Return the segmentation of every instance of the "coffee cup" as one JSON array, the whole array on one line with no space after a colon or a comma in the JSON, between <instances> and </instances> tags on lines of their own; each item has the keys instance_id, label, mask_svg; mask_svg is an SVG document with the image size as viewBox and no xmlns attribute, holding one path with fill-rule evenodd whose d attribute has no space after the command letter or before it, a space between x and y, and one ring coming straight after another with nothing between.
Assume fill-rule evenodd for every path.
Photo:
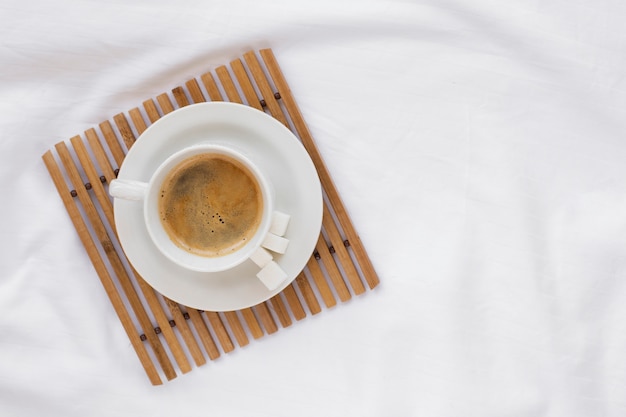
<instances>
[{"instance_id":1,"label":"coffee cup","mask_svg":"<svg viewBox=\"0 0 626 417\"><path fill-rule=\"evenodd\" d=\"M142 204L146 228L153 243L165 257L183 268L203 272L217 272L233 268L250 258L270 274L272 283L268 287L276 285L277 280L282 280L280 270L272 272L264 267L276 269L276 264L265 256L262 247L269 237L276 237L269 231L275 218L273 189L266 175L248 156L236 149L222 144L208 143L188 147L173 154L158 167L148 182L117 179L110 182L109 193L115 198L137 201Z\"/></svg>"}]
</instances>

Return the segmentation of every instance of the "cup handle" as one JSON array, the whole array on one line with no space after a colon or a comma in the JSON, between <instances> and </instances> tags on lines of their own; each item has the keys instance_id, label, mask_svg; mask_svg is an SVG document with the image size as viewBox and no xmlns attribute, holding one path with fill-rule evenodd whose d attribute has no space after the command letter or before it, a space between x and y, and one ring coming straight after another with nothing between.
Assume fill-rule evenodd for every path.
<instances>
[{"instance_id":1,"label":"cup handle","mask_svg":"<svg viewBox=\"0 0 626 417\"><path fill-rule=\"evenodd\" d=\"M134 180L127 180L113 179L109 185L109 194L113 197L127 200L140 201L144 199L146 195L148 187L148 183Z\"/></svg>"}]
</instances>

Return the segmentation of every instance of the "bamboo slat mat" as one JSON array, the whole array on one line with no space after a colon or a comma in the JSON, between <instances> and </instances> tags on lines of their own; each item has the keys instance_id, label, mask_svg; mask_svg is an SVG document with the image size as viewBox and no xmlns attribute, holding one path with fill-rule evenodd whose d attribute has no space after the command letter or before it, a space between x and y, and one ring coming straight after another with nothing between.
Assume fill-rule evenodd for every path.
<instances>
[{"instance_id":1,"label":"bamboo slat mat","mask_svg":"<svg viewBox=\"0 0 626 417\"><path fill-rule=\"evenodd\" d=\"M156 385L190 371L193 364L200 366L250 342L289 326L294 322L332 307L377 286L379 279L343 204L271 49L250 51L226 65L220 66L171 90L143 102L141 106L116 115L66 142L60 142L43 155L44 162L92 263L151 383ZM146 128L165 114L193 103L225 100L245 104L268 113L292 130L301 141L313 160L322 184L324 199L322 230L315 250L304 269L293 282L279 294L267 301L243 310L227 312L201 311L178 304L152 289L132 267L126 258L117 239L114 222L112 200L108 195L107 184L115 177L127 151Z\"/></svg>"}]
</instances>

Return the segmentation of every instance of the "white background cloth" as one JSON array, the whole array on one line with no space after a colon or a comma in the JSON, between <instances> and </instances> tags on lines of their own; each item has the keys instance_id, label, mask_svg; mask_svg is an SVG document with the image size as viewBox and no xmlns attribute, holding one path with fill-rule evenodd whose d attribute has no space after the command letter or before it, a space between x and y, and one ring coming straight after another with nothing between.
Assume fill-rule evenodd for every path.
<instances>
[{"instance_id":1,"label":"white background cloth","mask_svg":"<svg viewBox=\"0 0 626 417\"><path fill-rule=\"evenodd\" d=\"M0 319L0 416L169 416L173 415L258 416L626 416L626 3L617 0L411 1L256 1L224 0L138 1L0 1ZM40 157L54 145L253 48L272 47L382 282L376 290L267 336L158 387L151 386L111 306Z\"/></svg>"}]
</instances>

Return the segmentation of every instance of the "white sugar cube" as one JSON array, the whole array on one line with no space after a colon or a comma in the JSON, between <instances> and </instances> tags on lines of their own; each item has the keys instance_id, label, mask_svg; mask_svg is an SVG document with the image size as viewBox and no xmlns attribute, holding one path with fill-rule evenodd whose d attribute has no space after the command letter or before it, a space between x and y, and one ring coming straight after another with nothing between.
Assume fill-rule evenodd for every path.
<instances>
[{"instance_id":1,"label":"white sugar cube","mask_svg":"<svg viewBox=\"0 0 626 417\"><path fill-rule=\"evenodd\" d=\"M289 240L283 237L276 235L272 233L268 233L263 242L262 246L267 249L277 253L283 254L286 252Z\"/></svg>"},{"instance_id":2,"label":"white sugar cube","mask_svg":"<svg viewBox=\"0 0 626 417\"><path fill-rule=\"evenodd\" d=\"M269 232L274 234L278 236L284 236L290 220L290 216L287 214L278 211L274 211L272 217L272 221L271 226Z\"/></svg>"},{"instance_id":3,"label":"white sugar cube","mask_svg":"<svg viewBox=\"0 0 626 417\"><path fill-rule=\"evenodd\" d=\"M287 277L287 275L283 269L274 261L271 261L257 273L257 276L266 287L269 291L275 290Z\"/></svg>"},{"instance_id":4,"label":"white sugar cube","mask_svg":"<svg viewBox=\"0 0 626 417\"><path fill-rule=\"evenodd\" d=\"M273 256L266 250L260 247L249 257L259 268L263 268L269 263L273 260Z\"/></svg>"}]
</instances>

